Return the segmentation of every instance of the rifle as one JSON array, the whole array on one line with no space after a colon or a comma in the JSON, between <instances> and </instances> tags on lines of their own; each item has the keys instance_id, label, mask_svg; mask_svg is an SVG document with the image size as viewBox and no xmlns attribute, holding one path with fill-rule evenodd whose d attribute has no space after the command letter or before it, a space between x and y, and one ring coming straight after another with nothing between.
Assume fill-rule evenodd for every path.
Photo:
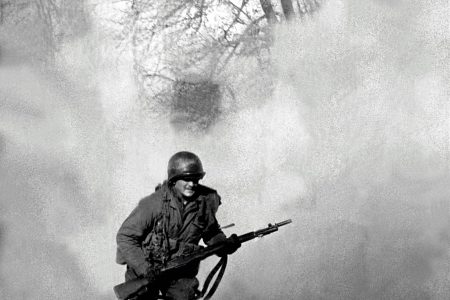
<instances>
[{"instance_id":1,"label":"rifle","mask_svg":"<svg viewBox=\"0 0 450 300\"><path fill-rule=\"evenodd\" d=\"M161 277L170 273L182 267L184 267L194 262L200 261L208 257L218 253L225 247L226 243L222 241L222 243L215 244L198 250L187 256L183 257L177 257L167 262L167 264L158 271L158 276ZM148 288L153 282L149 278L141 277L117 285L113 288L116 295L119 300L126 300L146 292ZM256 231L252 231L237 237L240 243L246 242L258 237L262 237L278 230L279 227L286 225L293 221L289 219L279 223L271 224L269 223L267 227Z\"/></svg>"}]
</instances>

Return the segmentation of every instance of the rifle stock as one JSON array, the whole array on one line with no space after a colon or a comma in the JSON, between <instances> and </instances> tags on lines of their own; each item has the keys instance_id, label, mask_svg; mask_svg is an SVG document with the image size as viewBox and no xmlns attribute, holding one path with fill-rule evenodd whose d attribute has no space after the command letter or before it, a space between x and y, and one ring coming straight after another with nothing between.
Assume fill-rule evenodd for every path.
<instances>
[{"instance_id":1,"label":"rifle stock","mask_svg":"<svg viewBox=\"0 0 450 300\"><path fill-rule=\"evenodd\" d=\"M144 277L142 278L137 278L123 283L115 286L113 289L117 298L120 300L125 300L138 295L142 294L146 292L147 288L151 283L151 282L148 278Z\"/></svg>"},{"instance_id":2,"label":"rifle stock","mask_svg":"<svg viewBox=\"0 0 450 300\"><path fill-rule=\"evenodd\" d=\"M163 276L168 273L185 266L195 261L200 261L208 257L217 254L227 243L220 243L215 245L209 246L198 250L186 257L178 257L169 261L166 266L160 269L159 276ZM116 295L119 300L126 300L146 292L148 288L153 282L147 278L137 278L117 285L113 288ZM286 225L293 221L289 219L282 222L274 224L270 224L265 228L256 231L252 231L242 235L238 236L239 241L242 243L249 241L255 238L264 236L277 231L279 227Z\"/></svg>"}]
</instances>

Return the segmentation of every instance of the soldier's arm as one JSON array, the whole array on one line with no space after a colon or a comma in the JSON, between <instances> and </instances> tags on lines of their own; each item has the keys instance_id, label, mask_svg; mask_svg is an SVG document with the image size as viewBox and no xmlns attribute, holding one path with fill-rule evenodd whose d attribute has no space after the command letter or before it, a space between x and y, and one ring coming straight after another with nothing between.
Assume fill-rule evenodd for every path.
<instances>
[{"instance_id":1,"label":"soldier's arm","mask_svg":"<svg viewBox=\"0 0 450 300\"><path fill-rule=\"evenodd\" d=\"M221 203L221 198L216 192L209 197L207 208L208 221L207 226L202 236L204 243L209 246L226 240L226 236L220 228L220 226L216 218L216 213Z\"/></svg>"},{"instance_id":2,"label":"soldier's arm","mask_svg":"<svg viewBox=\"0 0 450 300\"><path fill-rule=\"evenodd\" d=\"M127 264L135 270L140 275L144 275L150 266L150 264L146 259L141 246L146 234L151 230L151 226L153 214L148 208L143 199L136 208L132 212L123 223L118 232L116 238L118 251Z\"/></svg>"}]
</instances>

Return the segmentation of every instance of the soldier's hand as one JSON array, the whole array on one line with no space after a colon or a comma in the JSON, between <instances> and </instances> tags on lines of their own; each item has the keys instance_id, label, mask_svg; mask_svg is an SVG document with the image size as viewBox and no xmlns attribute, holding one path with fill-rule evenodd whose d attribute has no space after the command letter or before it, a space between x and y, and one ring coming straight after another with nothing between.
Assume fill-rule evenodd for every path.
<instances>
[{"instance_id":1,"label":"soldier's hand","mask_svg":"<svg viewBox=\"0 0 450 300\"><path fill-rule=\"evenodd\" d=\"M152 281L156 280L159 274L159 271L155 268L151 266L152 267L147 268L144 276Z\"/></svg>"},{"instance_id":2,"label":"soldier's hand","mask_svg":"<svg viewBox=\"0 0 450 300\"><path fill-rule=\"evenodd\" d=\"M241 241L240 243L238 236L235 234L233 234L229 237L228 237L224 243L225 244L223 249L218 253L219 256L223 256L228 255L234 253L237 249L241 247Z\"/></svg>"}]
</instances>

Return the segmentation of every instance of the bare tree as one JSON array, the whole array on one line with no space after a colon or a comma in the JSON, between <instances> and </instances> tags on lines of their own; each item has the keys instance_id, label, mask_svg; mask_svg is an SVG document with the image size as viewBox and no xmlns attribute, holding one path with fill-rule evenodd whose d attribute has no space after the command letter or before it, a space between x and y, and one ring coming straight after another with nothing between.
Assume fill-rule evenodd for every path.
<instances>
[{"instance_id":1,"label":"bare tree","mask_svg":"<svg viewBox=\"0 0 450 300\"><path fill-rule=\"evenodd\" d=\"M89 23L89 19L87 15L84 1L54 0L1 0L0 5L1 20L2 24L8 30L4 35L10 37L17 34L21 37L20 42L26 43L28 47L19 47L23 51L32 59L39 61L51 61L59 50L62 43L73 37L84 33L88 29Z\"/></svg>"},{"instance_id":2,"label":"bare tree","mask_svg":"<svg viewBox=\"0 0 450 300\"><path fill-rule=\"evenodd\" d=\"M172 103L180 102L179 94L186 90L177 91L178 86L191 86L200 91L213 90L205 87L215 86L218 77L223 77L231 62L243 58L255 59L261 70L270 70L270 51L272 40L272 29L275 24L312 12L312 3L318 2L313 0L243 0L192 0L188 1L138 0L122 0L118 16L110 19L111 26L122 28L115 32L118 50L132 53L136 81L139 91L139 98L143 105L150 105L153 111L162 107L174 107ZM231 98L235 91L230 79L227 86L220 86L218 91L225 91ZM184 98L196 101L191 97L185 94ZM212 93L220 98L220 93ZM189 95L201 95L196 92Z\"/></svg>"}]
</instances>

